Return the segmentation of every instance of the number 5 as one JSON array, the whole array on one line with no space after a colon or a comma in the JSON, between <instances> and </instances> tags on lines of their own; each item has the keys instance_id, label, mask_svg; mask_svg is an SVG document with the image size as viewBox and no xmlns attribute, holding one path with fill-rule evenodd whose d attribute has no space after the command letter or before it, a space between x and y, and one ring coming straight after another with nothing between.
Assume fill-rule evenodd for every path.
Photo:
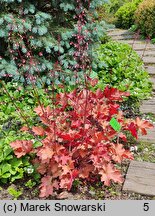
<instances>
[{"instance_id":1,"label":"number 5","mask_svg":"<svg viewBox=\"0 0 155 216\"><path fill-rule=\"evenodd\" d=\"M144 209L144 211L148 211L149 209L149 203L144 203L143 211Z\"/></svg>"}]
</instances>

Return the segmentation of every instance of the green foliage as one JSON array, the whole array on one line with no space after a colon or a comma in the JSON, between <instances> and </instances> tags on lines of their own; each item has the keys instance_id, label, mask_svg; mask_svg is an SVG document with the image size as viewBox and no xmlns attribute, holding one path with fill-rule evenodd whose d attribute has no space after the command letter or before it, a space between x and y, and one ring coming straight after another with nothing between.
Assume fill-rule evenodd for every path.
<instances>
[{"instance_id":1,"label":"green foliage","mask_svg":"<svg viewBox=\"0 0 155 216\"><path fill-rule=\"evenodd\" d=\"M22 159L17 159L14 155L11 149L10 148L10 152L7 156L8 151L7 153L6 149L9 149L9 147L1 144L1 148L0 151L3 151L0 156L0 182L5 183L9 181L9 182L13 182L18 179L22 179L24 175L24 168L31 164L29 162L29 157L26 157L21 160Z\"/></svg>"},{"instance_id":2,"label":"green foliage","mask_svg":"<svg viewBox=\"0 0 155 216\"><path fill-rule=\"evenodd\" d=\"M34 114L33 109L38 103L38 98L39 97L40 102L44 104L48 105L48 101L50 100L47 96L43 89L37 89L38 97L37 97L34 97L36 91L29 86L26 88L20 86L16 83L7 83L5 86L7 93L1 86L0 91L0 149L0 181L4 183L9 182L7 181L13 182L17 179L22 179L25 173L29 174L26 170L31 167L30 161L30 157L26 157L21 160L16 158L11 148L10 147L9 143L17 139L17 137L22 139L26 139L33 138L33 136L26 134L19 129L25 124L25 118L29 125L36 123L40 120L36 118L35 112ZM33 172L33 176L37 178L37 174ZM35 146L38 140L34 140L34 144Z\"/></svg>"},{"instance_id":3,"label":"green foliage","mask_svg":"<svg viewBox=\"0 0 155 216\"><path fill-rule=\"evenodd\" d=\"M132 32L136 32L138 30L138 26L135 24L133 24L130 28L129 30Z\"/></svg>"},{"instance_id":4,"label":"green foliage","mask_svg":"<svg viewBox=\"0 0 155 216\"><path fill-rule=\"evenodd\" d=\"M116 23L116 27L119 27L127 29L131 27L134 24L135 18L134 14L136 10L138 5L142 0L135 0L131 2L129 2L125 4L121 7L119 8L115 14L116 20L115 25Z\"/></svg>"},{"instance_id":5,"label":"green foliage","mask_svg":"<svg viewBox=\"0 0 155 216\"><path fill-rule=\"evenodd\" d=\"M9 194L12 196L13 196L14 200L18 199L18 197L19 197L23 194L23 190L17 190L13 187L10 186L8 189Z\"/></svg>"},{"instance_id":6,"label":"green foliage","mask_svg":"<svg viewBox=\"0 0 155 216\"><path fill-rule=\"evenodd\" d=\"M154 155L155 149L155 144L149 143L146 141L147 142L142 141L144 142L140 142L137 147L138 147L137 154L135 155L135 159L138 161L144 161L148 162L155 163L155 159Z\"/></svg>"},{"instance_id":7,"label":"green foliage","mask_svg":"<svg viewBox=\"0 0 155 216\"><path fill-rule=\"evenodd\" d=\"M139 4L138 8L135 13L136 20L135 21L138 26L138 27L141 31L141 33L147 36L155 37L155 1L153 0L145 0L140 4Z\"/></svg>"},{"instance_id":8,"label":"green foliage","mask_svg":"<svg viewBox=\"0 0 155 216\"><path fill-rule=\"evenodd\" d=\"M140 58L136 52L132 50L131 46L117 42L112 41L102 45L97 49L96 48L97 57L98 55L97 63L94 62L94 71L97 72L93 74L95 78L95 74L98 75L99 79L98 87L104 89L104 87L108 84L113 87L115 87L123 91L129 91L130 93L130 99L137 100L141 100L149 97L151 92L151 83L147 80L149 80L149 76L147 72L145 71L142 60Z\"/></svg>"},{"instance_id":9,"label":"green foliage","mask_svg":"<svg viewBox=\"0 0 155 216\"><path fill-rule=\"evenodd\" d=\"M110 23L114 24L116 20L116 17L114 16L117 11L117 9L118 11L120 7L124 6L124 4L129 3L131 3L132 0L109 0L99 7L97 11L98 13L99 20L104 20L108 22L109 23Z\"/></svg>"},{"instance_id":10,"label":"green foliage","mask_svg":"<svg viewBox=\"0 0 155 216\"><path fill-rule=\"evenodd\" d=\"M0 114L0 123L2 132L6 132L10 129L14 130L18 130L23 122L25 123L25 120L22 118L28 119L28 123L31 124L35 119L35 115L32 108L39 104L38 103L38 99L41 103L48 105L50 100L47 94L43 89L39 89L39 87L37 90L30 86L25 87L21 85L18 85L18 83L8 83L3 85L5 85L5 90L1 84L0 93L0 105L1 109Z\"/></svg>"},{"instance_id":11,"label":"green foliage","mask_svg":"<svg viewBox=\"0 0 155 216\"><path fill-rule=\"evenodd\" d=\"M154 45L155 43L155 39L154 37L151 41Z\"/></svg>"},{"instance_id":12,"label":"green foliage","mask_svg":"<svg viewBox=\"0 0 155 216\"><path fill-rule=\"evenodd\" d=\"M31 179L25 183L25 186L31 189L32 188L36 185L36 182L31 180Z\"/></svg>"},{"instance_id":13,"label":"green foliage","mask_svg":"<svg viewBox=\"0 0 155 216\"><path fill-rule=\"evenodd\" d=\"M114 16L114 14L119 8L120 7L124 4L124 1L122 0L111 0L104 3L104 4L99 7L98 7L97 11L98 15L98 19L100 20L104 20L108 22L109 23L113 23L115 19Z\"/></svg>"},{"instance_id":14,"label":"green foliage","mask_svg":"<svg viewBox=\"0 0 155 216\"><path fill-rule=\"evenodd\" d=\"M114 13L122 6L123 6L124 3L129 1L127 0L122 1L124 0L110 0L110 1L102 5L105 7L106 11L110 13Z\"/></svg>"},{"instance_id":15,"label":"green foliage","mask_svg":"<svg viewBox=\"0 0 155 216\"><path fill-rule=\"evenodd\" d=\"M17 121L13 120L13 116L16 116L15 110L10 106L8 106L8 110L5 106L1 106L2 108L0 114L0 182L6 183L7 181L13 182L17 179L19 179L23 178L24 172L24 168L30 165L29 161L29 157L26 157L21 160L22 159L17 159L14 155L12 150L9 145L10 141L14 140L18 137L22 137L22 135L18 133L19 125L20 125L17 118Z\"/></svg>"}]
</instances>

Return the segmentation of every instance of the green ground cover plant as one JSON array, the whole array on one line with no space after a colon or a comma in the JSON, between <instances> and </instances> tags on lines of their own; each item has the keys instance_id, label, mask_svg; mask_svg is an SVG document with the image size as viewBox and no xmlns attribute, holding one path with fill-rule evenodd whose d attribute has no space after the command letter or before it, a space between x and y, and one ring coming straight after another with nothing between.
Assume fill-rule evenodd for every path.
<instances>
[{"instance_id":1,"label":"green ground cover plant","mask_svg":"<svg viewBox=\"0 0 155 216\"><path fill-rule=\"evenodd\" d=\"M118 42L110 41L109 43L103 44L96 49L97 55L98 57L96 63L94 61L94 75L95 77L95 73L99 78L99 82L97 86L103 89L108 84L122 91L129 91L130 93L130 99L132 99L136 101L139 101L147 98L150 96L152 89L151 84L149 80L149 76L147 72L145 71L143 63L139 56L132 48L132 47L127 44L123 44Z\"/></svg>"},{"instance_id":2,"label":"green ground cover plant","mask_svg":"<svg viewBox=\"0 0 155 216\"><path fill-rule=\"evenodd\" d=\"M14 157L13 151L10 147L10 142L14 141L17 137L23 139L28 139L33 137L32 135L24 134L20 129L25 121L30 125L34 124L38 124L39 120L35 114L33 110L36 105L38 105L38 98L33 96L35 91L30 85L26 88L22 86L17 83L12 83L8 82L5 86L4 90L1 85L0 94L0 108L1 106L0 115L0 181L4 183L9 182L13 182L18 179L24 179L24 174L28 174L27 169L31 167L29 160L31 159L28 157L26 157L21 160ZM50 100L46 92L42 89L37 89L37 94L41 103L45 104L47 106Z\"/></svg>"},{"instance_id":3,"label":"green ground cover plant","mask_svg":"<svg viewBox=\"0 0 155 216\"><path fill-rule=\"evenodd\" d=\"M21 190L17 190L14 188L10 186L8 189L9 194L15 199L13 200L17 200L19 196L20 197L22 195L23 191Z\"/></svg>"}]
</instances>

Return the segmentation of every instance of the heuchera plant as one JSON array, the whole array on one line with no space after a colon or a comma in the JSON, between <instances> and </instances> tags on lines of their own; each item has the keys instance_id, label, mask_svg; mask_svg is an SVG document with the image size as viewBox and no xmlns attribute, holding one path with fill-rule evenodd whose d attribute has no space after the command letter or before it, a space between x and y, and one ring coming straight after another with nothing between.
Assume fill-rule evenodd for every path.
<instances>
[{"instance_id":1,"label":"heuchera plant","mask_svg":"<svg viewBox=\"0 0 155 216\"><path fill-rule=\"evenodd\" d=\"M41 146L37 147L33 147L33 141L22 140L18 140L10 144L14 151L15 155L19 158L29 153L35 153L36 156L33 162L37 167L38 172L42 175L40 190L40 197L47 197L52 194L54 190L63 189L71 190L75 178L90 180L96 179L96 177L108 186L111 181L122 183L123 179L120 171L114 165L118 163L121 163L123 159L133 159L133 155L129 150L125 149L122 143L127 141L124 131L127 130L131 132L133 136L137 138L138 129L144 134L146 134L146 129L153 127L151 123L138 119L125 119L122 112L119 108L119 104L116 102L121 102L124 96L129 96L129 93L122 92L115 88L106 87L104 91L98 89L95 93L85 88L81 90L77 89L69 93L63 93L57 94L51 107L38 106L35 110L43 124L39 126L33 126L31 129L37 138L41 140ZM121 126L121 130L118 132L111 127L109 122L113 117L118 121ZM21 130L29 131L30 129L25 126ZM90 83L94 83L92 79Z\"/></svg>"}]
</instances>

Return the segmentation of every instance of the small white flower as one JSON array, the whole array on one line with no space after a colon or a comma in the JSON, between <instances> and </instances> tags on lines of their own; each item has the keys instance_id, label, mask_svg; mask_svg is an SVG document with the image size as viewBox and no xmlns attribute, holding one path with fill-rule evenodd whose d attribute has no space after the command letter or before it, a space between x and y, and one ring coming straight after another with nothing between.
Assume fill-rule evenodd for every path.
<instances>
[{"instance_id":1,"label":"small white flower","mask_svg":"<svg viewBox=\"0 0 155 216\"><path fill-rule=\"evenodd\" d=\"M138 147L136 146L134 146L136 152L138 149Z\"/></svg>"},{"instance_id":2,"label":"small white flower","mask_svg":"<svg viewBox=\"0 0 155 216\"><path fill-rule=\"evenodd\" d=\"M135 150L134 146L131 146L130 149L130 151L134 151Z\"/></svg>"},{"instance_id":3,"label":"small white flower","mask_svg":"<svg viewBox=\"0 0 155 216\"><path fill-rule=\"evenodd\" d=\"M138 147L136 146L131 146L130 149L130 151L134 152L132 151L137 151L138 149Z\"/></svg>"},{"instance_id":4,"label":"small white flower","mask_svg":"<svg viewBox=\"0 0 155 216\"><path fill-rule=\"evenodd\" d=\"M28 174L32 174L34 171L34 169L32 168L27 168L27 170L26 170Z\"/></svg>"}]
</instances>

